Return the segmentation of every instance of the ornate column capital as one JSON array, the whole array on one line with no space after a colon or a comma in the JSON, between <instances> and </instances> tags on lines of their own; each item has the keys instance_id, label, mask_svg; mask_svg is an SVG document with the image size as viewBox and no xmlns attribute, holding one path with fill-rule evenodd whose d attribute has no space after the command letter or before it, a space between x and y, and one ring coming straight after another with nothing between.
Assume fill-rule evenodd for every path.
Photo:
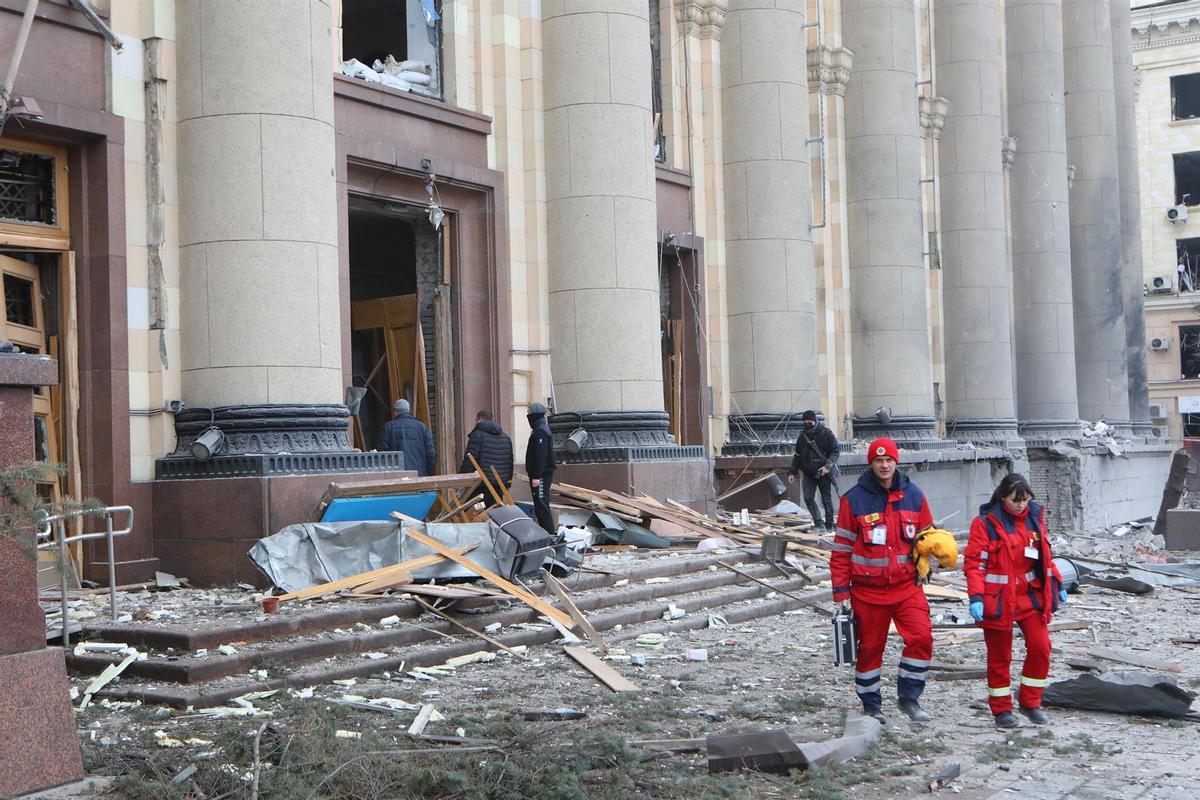
<instances>
[{"instance_id":1,"label":"ornate column capital","mask_svg":"<svg viewBox=\"0 0 1200 800\"><path fill-rule=\"evenodd\" d=\"M932 138L940 141L941 133L949 106L949 102L946 98L921 95L918 99L919 103L919 115L923 138Z\"/></svg>"},{"instance_id":2,"label":"ornate column capital","mask_svg":"<svg viewBox=\"0 0 1200 800\"><path fill-rule=\"evenodd\" d=\"M728 0L683 0L679 4L674 6L676 20L680 27L681 36L696 36L707 39L719 39L721 29L725 20Z\"/></svg>"},{"instance_id":3,"label":"ornate column capital","mask_svg":"<svg viewBox=\"0 0 1200 800\"><path fill-rule=\"evenodd\" d=\"M1011 136L1004 136L1001 141L1002 147L1002 162L1004 171L1009 171L1014 160L1018 147L1018 138Z\"/></svg>"},{"instance_id":4,"label":"ornate column capital","mask_svg":"<svg viewBox=\"0 0 1200 800\"><path fill-rule=\"evenodd\" d=\"M807 49L808 80L810 87L817 86L820 92L826 95L844 96L846 87L849 81L853 62L853 51L843 47L833 48L813 45Z\"/></svg>"}]
</instances>

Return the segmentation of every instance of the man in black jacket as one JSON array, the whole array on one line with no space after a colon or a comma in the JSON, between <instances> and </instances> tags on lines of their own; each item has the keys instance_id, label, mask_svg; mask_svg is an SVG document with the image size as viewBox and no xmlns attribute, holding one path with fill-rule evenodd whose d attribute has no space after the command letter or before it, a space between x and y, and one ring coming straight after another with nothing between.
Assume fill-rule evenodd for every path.
<instances>
[{"instance_id":1,"label":"man in black jacket","mask_svg":"<svg viewBox=\"0 0 1200 800\"><path fill-rule=\"evenodd\" d=\"M421 476L433 475L436 471L436 455L435 446L429 429L419 420L412 416L410 402L402 398L395 401L394 407L395 417L385 424L381 432L378 447L379 451L399 451L403 453L405 469L414 470Z\"/></svg>"},{"instance_id":2,"label":"man in black jacket","mask_svg":"<svg viewBox=\"0 0 1200 800\"><path fill-rule=\"evenodd\" d=\"M816 412L808 410L802 414L803 429L796 442L793 459L788 474L789 483L795 484L798 473L803 472L803 493L805 503L812 517L817 530L834 530L837 520L832 500L832 491L837 472L837 462L839 454L838 442L833 432L818 421ZM824 511L824 520L816 501L816 491L819 487Z\"/></svg>"},{"instance_id":3,"label":"man in black jacket","mask_svg":"<svg viewBox=\"0 0 1200 800\"><path fill-rule=\"evenodd\" d=\"M480 410L477 415L475 427L469 434L460 473L470 473L476 471L466 454L473 456L490 481L495 481L492 469L494 467L505 487L511 487L513 472L513 446L510 438L493 419L492 413L487 410Z\"/></svg>"},{"instance_id":4,"label":"man in black jacket","mask_svg":"<svg viewBox=\"0 0 1200 800\"><path fill-rule=\"evenodd\" d=\"M537 521L552 537L556 535L553 519L550 509L550 492L554 471L556 466L552 433L546 419L546 408L542 403L534 402L528 407L527 418L532 430L527 446L525 461L525 468L530 480L531 492Z\"/></svg>"}]
</instances>

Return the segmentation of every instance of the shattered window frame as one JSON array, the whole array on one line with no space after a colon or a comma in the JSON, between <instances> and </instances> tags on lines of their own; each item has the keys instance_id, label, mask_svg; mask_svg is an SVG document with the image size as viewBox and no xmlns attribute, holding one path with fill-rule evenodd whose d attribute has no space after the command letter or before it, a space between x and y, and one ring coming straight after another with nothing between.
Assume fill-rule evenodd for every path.
<instances>
[{"instance_id":1,"label":"shattered window frame","mask_svg":"<svg viewBox=\"0 0 1200 800\"><path fill-rule=\"evenodd\" d=\"M365 81L374 87L402 94L412 94L428 99L444 101L445 84L444 77L444 0L390 0L390 4L398 6L404 26L404 53L391 52L387 53L398 65L408 61L422 61L428 65L430 81L427 85L403 80L399 72L391 74L381 82L378 77L383 74L373 69L378 59L371 58L379 52L356 53L347 48L346 25L347 16L366 12L352 10L355 0L344 0L341 7L340 31L341 74L354 78L363 79L364 75L353 73L347 63L355 59L374 77L367 77ZM433 31L433 41L414 49L412 33L414 27L419 31ZM425 22L426 5L436 18L432 26ZM371 13L379 13L378 8L387 6L389 0L382 0ZM417 14L417 21L413 22L413 14Z\"/></svg>"},{"instance_id":2,"label":"shattered window frame","mask_svg":"<svg viewBox=\"0 0 1200 800\"><path fill-rule=\"evenodd\" d=\"M1191 207L1200 206L1200 150L1172 154L1175 197L1175 204Z\"/></svg>"},{"instance_id":3,"label":"shattered window frame","mask_svg":"<svg viewBox=\"0 0 1200 800\"><path fill-rule=\"evenodd\" d=\"M55 155L6 146L0 148L0 222L51 227L58 227L57 176L59 166ZM26 214L15 213L19 205L28 208Z\"/></svg>"},{"instance_id":4,"label":"shattered window frame","mask_svg":"<svg viewBox=\"0 0 1200 800\"><path fill-rule=\"evenodd\" d=\"M1185 380L1194 379L1200 379L1200 325L1180 325L1178 329L1181 379Z\"/></svg>"},{"instance_id":5,"label":"shattered window frame","mask_svg":"<svg viewBox=\"0 0 1200 800\"><path fill-rule=\"evenodd\" d=\"M1200 72L1170 76L1171 108L1172 121L1184 121L1200 118Z\"/></svg>"}]
</instances>

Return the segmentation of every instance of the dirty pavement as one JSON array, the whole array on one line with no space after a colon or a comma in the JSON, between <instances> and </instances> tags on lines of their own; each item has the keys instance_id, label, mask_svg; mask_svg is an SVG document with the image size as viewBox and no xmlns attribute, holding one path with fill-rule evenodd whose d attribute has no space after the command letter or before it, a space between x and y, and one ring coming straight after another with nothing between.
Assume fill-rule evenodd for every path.
<instances>
[{"instance_id":1,"label":"dirty pavement","mask_svg":"<svg viewBox=\"0 0 1200 800\"><path fill-rule=\"evenodd\" d=\"M998 732L986 707L983 640L967 620L960 572L944 571L927 587L935 626L934 664L923 701L933 722L913 724L894 708L895 636L889 644L884 673L886 728L858 715L850 667L833 667L826 545L795 506L708 518L641 498L605 497L566 486L561 513L591 545L581 565L556 582L528 581L534 601L548 604L553 620L537 606L483 582L454 583L416 595L397 589L374 595L344 589L285 602L269 615L255 587L179 589L169 577L118 592L119 623L107 624L108 594L76 596L72 616L89 624L68 655L79 733L94 789L67 796L139 798L886 798L930 793L976 798L1191 798L1200 769L1195 712L1174 719L1049 707L1051 725ZM1092 672L1135 670L1165 677L1187 693L1200 689L1200 581L1178 580L1140 594L1088 580L1124 576L1123 562L1195 562L1200 554L1164 551L1143 520L1111 529L1057 537L1056 549L1080 569L1081 585L1055 623L1051 684ZM645 506L643 546L611 544L625 535L602 526L633 522L635 506ZM755 733L741 757L721 758L720 747L742 747L744 733ZM650 531L667 531L674 526L666 547Z\"/></svg>"}]
</instances>

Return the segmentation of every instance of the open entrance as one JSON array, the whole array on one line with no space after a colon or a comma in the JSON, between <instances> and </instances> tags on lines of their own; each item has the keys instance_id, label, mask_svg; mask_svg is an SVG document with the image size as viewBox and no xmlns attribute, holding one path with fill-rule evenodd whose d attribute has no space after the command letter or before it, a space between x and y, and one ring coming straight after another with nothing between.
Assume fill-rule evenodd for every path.
<instances>
[{"instance_id":1,"label":"open entrance","mask_svg":"<svg viewBox=\"0 0 1200 800\"><path fill-rule=\"evenodd\" d=\"M660 261L660 317L664 403L670 419L670 433L679 445L703 445L708 400L702 368L700 327L702 295L696 272L696 251L666 245L662 250Z\"/></svg>"},{"instance_id":2,"label":"open entrance","mask_svg":"<svg viewBox=\"0 0 1200 800\"><path fill-rule=\"evenodd\" d=\"M352 384L363 390L354 423L355 446L368 451L377 447L382 426L390 419L394 402L401 397L410 401L413 415L429 426L437 447L438 472L454 471L455 444L453 389L455 384L451 293L447 239L451 219L445 218L435 230L424 207L351 196L349 204L349 234Z\"/></svg>"}]
</instances>

